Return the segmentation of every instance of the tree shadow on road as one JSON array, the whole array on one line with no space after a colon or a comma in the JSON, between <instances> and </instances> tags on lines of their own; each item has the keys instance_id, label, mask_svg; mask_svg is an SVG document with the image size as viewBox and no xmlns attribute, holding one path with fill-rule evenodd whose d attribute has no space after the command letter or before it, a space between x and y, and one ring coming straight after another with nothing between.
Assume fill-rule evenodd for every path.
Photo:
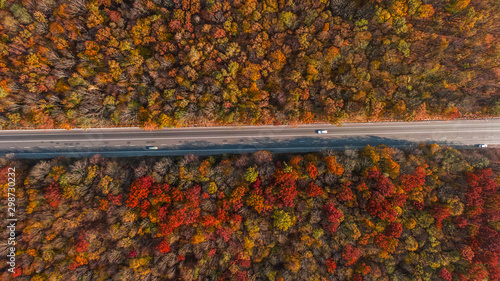
<instances>
[{"instance_id":1,"label":"tree shadow on road","mask_svg":"<svg viewBox=\"0 0 500 281\"><path fill-rule=\"evenodd\" d=\"M276 153L289 153L310 152L328 150L360 149L368 145L373 146L384 145L401 148L418 146L420 142L414 142L405 140L386 138L376 136L358 137L334 138L323 137L301 137L283 140L277 140L270 138L251 138L238 142L223 144L214 143L207 141L184 142L182 145L160 146L154 150L147 149L146 146L134 148L99 147L77 148L65 148L56 150L46 149L35 149L28 151L5 151L4 154L14 152L16 158L39 158L68 157L88 157L97 154L106 157L129 157L152 156L171 156L193 154L200 155L234 154L251 153L261 150L267 150ZM473 147L460 144L456 144L448 142L428 142L459 148Z\"/></svg>"}]
</instances>

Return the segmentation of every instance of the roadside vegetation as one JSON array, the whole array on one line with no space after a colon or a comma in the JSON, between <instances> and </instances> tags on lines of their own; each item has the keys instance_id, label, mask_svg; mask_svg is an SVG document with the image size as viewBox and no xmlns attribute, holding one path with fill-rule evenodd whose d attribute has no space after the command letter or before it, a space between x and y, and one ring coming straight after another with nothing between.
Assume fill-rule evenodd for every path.
<instances>
[{"instance_id":1,"label":"roadside vegetation","mask_svg":"<svg viewBox=\"0 0 500 281\"><path fill-rule=\"evenodd\" d=\"M499 39L500 7L497 0L373 0L361 1L339 0L264 0L190 0L71 0L1 0L0 5L0 129L10 129L23 127L42 128L104 127L137 125L149 130L170 126L250 124L297 124L302 123L355 121L444 119L500 116L499 79Z\"/></svg>"},{"instance_id":2,"label":"roadside vegetation","mask_svg":"<svg viewBox=\"0 0 500 281\"><path fill-rule=\"evenodd\" d=\"M425 144L404 151L383 146L337 152L284 155L261 151L252 154L205 157L194 156L138 159L92 157L83 159L21 160L0 159L0 177L4 184L8 167L16 167L18 232L16 280L329 280L499 280L500 229L499 150L489 149L459 151L452 148ZM2 271L0 279L11 280L11 273ZM8 185L2 184L2 196L6 197ZM0 212L0 219L6 221L6 212Z\"/></svg>"}]
</instances>

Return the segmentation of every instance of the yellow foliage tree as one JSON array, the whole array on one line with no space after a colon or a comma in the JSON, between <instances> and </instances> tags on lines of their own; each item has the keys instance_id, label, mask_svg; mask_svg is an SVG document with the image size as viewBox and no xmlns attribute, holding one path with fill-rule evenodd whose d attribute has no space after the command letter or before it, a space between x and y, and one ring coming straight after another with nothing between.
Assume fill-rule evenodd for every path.
<instances>
[{"instance_id":1,"label":"yellow foliage tree","mask_svg":"<svg viewBox=\"0 0 500 281\"><path fill-rule=\"evenodd\" d=\"M365 156L366 156L371 159L374 164L375 164L380 160L380 156L376 150L372 147L369 145L368 145L362 150L361 154Z\"/></svg>"}]
</instances>

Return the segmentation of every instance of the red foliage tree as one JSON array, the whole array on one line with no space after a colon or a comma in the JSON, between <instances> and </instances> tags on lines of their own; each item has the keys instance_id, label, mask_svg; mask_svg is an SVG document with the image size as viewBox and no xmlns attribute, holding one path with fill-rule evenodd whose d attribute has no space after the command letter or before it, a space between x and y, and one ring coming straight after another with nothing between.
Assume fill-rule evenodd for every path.
<instances>
[{"instance_id":1,"label":"red foliage tree","mask_svg":"<svg viewBox=\"0 0 500 281\"><path fill-rule=\"evenodd\" d=\"M80 266L80 265L79 263L75 261L76 262L74 262L69 265L69 269L72 270L74 270Z\"/></svg>"},{"instance_id":2,"label":"red foliage tree","mask_svg":"<svg viewBox=\"0 0 500 281\"><path fill-rule=\"evenodd\" d=\"M147 218L149 208L150 206L150 202L146 200L143 200L140 206L140 211L141 217L145 218L146 216Z\"/></svg>"},{"instance_id":3,"label":"red foliage tree","mask_svg":"<svg viewBox=\"0 0 500 281\"><path fill-rule=\"evenodd\" d=\"M214 248L209 250L207 255L210 257L216 256L215 255L217 250Z\"/></svg>"},{"instance_id":4,"label":"red foliage tree","mask_svg":"<svg viewBox=\"0 0 500 281\"><path fill-rule=\"evenodd\" d=\"M493 176L493 172L490 167L486 169L482 169L477 171L477 175L480 186L481 184L482 190L482 195L486 197L491 195L497 191L497 182L492 178Z\"/></svg>"},{"instance_id":5,"label":"red foliage tree","mask_svg":"<svg viewBox=\"0 0 500 281\"><path fill-rule=\"evenodd\" d=\"M385 230L385 235L389 237L395 238L399 238L401 234L402 233L403 227L400 223L396 222L393 222L387 226Z\"/></svg>"},{"instance_id":6,"label":"red foliage tree","mask_svg":"<svg viewBox=\"0 0 500 281\"><path fill-rule=\"evenodd\" d=\"M307 166L307 171L309 175L313 180L316 179L316 178L318 174L317 168L316 167L313 163L309 163L308 168Z\"/></svg>"},{"instance_id":7,"label":"red foliage tree","mask_svg":"<svg viewBox=\"0 0 500 281\"><path fill-rule=\"evenodd\" d=\"M403 207L405 204L408 197L408 195L404 193L394 193L390 200L391 204L396 206Z\"/></svg>"},{"instance_id":8,"label":"red foliage tree","mask_svg":"<svg viewBox=\"0 0 500 281\"><path fill-rule=\"evenodd\" d=\"M379 177L376 182L375 185L376 190L380 192L383 196L390 196L394 191L394 186L390 180L386 177L382 175L382 176Z\"/></svg>"},{"instance_id":9,"label":"red foliage tree","mask_svg":"<svg viewBox=\"0 0 500 281\"><path fill-rule=\"evenodd\" d=\"M75 246L77 252L82 252L88 249L89 243L85 240L85 236L82 232L79 237L77 242Z\"/></svg>"},{"instance_id":10,"label":"red foliage tree","mask_svg":"<svg viewBox=\"0 0 500 281\"><path fill-rule=\"evenodd\" d=\"M442 221L447 218L451 215L451 211L450 207L441 205L436 205L432 210L431 214L432 213L436 221L436 226L441 229L442 227Z\"/></svg>"},{"instance_id":11,"label":"red foliage tree","mask_svg":"<svg viewBox=\"0 0 500 281\"><path fill-rule=\"evenodd\" d=\"M468 240L468 244L471 248L475 250L479 248L480 246L480 242L478 238L476 237L478 236L470 236Z\"/></svg>"},{"instance_id":12,"label":"red foliage tree","mask_svg":"<svg viewBox=\"0 0 500 281\"><path fill-rule=\"evenodd\" d=\"M328 260L327 258L326 265L329 273L334 273L336 269L337 266L334 260L332 259L334 258L329 258Z\"/></svg>"},{"instance_id":13,"label":"red foliage tree","mask_svg":"<svg viewBox=\"0 0 500 281\"><path fill-rule=\"evenodd\" d=\"M366 205L366 210L369 212L372 217L376 217L381 210L382 212L382 207L378 200L370 199Z\"/></svg>"},{"instance_id":14,"label":"red foliage tree","mask_svg":"<svg viewBox=\"0 0 500 281\"><path fill-rule=\"evenodd\" d=\"M162 253L166 253L170 252L170 245L166 239L164 239L157 245L156 249Z\"/></svg>"},{"instance_id":15,"label":"red foliage tree","mask_svg":"<svg viewBox=\"0 0 500 281\"><path fill-rule=\"evenodd\" d=\"M488 272L489 272L489 276L490 280L496 280L496 281L500 280L500 268L497 264L497 266L487 266Z\"/></svg>"},{"instance_id":16,"label":"red foliage tree","mask_svg":"<svg viewBox=\"0 0 500 281\"><path fill-rule=\"evenodd\" d=\"M327 231L328 230L333 234L336 232L339 225L340 224L339 219L341 218L342 214L340 211L335 208L334 204L330 202L330 203L325 204L323 207L323 211L326 213L329 224L327 227Z\"/></svg>"},{"instance_id":17,"label":"red foliage tree","mask_svg":"<svg viewBox=\"0 0 500 281\"><path fill-rule=\"evenodd\" d=\"M178 20L171 20L169 24L169 27L172 32L176 32L180 31L182 27L182 23Z\"/></svg>"},{"instance_id":18,"label":"red foliage tree","mask_svg":"<svg viewBox=\"0 0 500 281\"><path fill-rule=\"evenodd\" d=\"M374 182L374 186L375 190L379 192L382 196L390 196L394 191L395 190L394 185L390 180L390 179L386 177L379 171L377 167L373 167L367 171L367 178L373 180Z\"/></svg>"},{"instance_id":19,"label":"red foliage tree","mask_svg":"<svg viewBox=\"0 0 500 281\"><path fill-rule=\"evenodd\" d=\"M236 280L239 281L247 281L248 279L248 275L247 271L238 271L236 274Z\"/></svg>"},{"instance_id":20,"label":"red foliage tree","mask_svg":"<svg viewBox=\"0 0 500 281\"><path fill-rule=\"evenodd\" d=\"M335 221L336 221L342 216L341 212L336 209L333 203L329 202L331 203L328 203L323 206L323 210L327 215L328 220L332 222Z\"/></svg>"},{"instance_id":21,"label":"red foliage tree","mask_svg":"<svg viewBox=\"0 0 500 281\"><path fill-rule=\"evenodd\" d=\"M181 191L174 187L174 188L171 189L170 194L171 200L174 202L180 202L184 200L184 195Z\"/></svg>"},{"instance_id":22,"label":"red foliage tree","mask_svg":"<svg viewBox=\"0 0 500 281\"><path fill-rule=\"evenodd\" d=\"M339 191L336 196L339 201L349 201L353 199L354 198L354 194L351 188L350 189L351 182L349 181L342 185Z\"/></svg>"},{"instance_id":23,"label":"red foliage tree","mask_svg":"<svg viewBox=\"0 0 500 281\"><path fill-rule=\"evenodd\" d=\"M383 234L377 234L375 237L374 241L377 246L378 247L383 250L385 250L386 249L388 245L388 241L387 237Z\"/></svg>"},{"instance_id":24,"label":"red foliage tree","mask_svg":"<svg viewBox=\"0 0 500 281\"><path fill-rule=\"evenodd\" d=\"M482 169L475 172L477 173L468 173L466 177L469 187L466 200L468 206L482 206L484 203L484 199L494 194L497 190L497 183L492 179L493 173L489 167L488 169Z\"/></svg>"},{"instance_id":25,"label":"red foliage tree","mask_svg":"<svg viewBox=\"0 0 500 281\"><path fill-rule=\"evenodd\" d=\"M12 276L14 278L15 278L22 275L22 269L20 267L16 267Z\"/></svg>"},{"instance_id":26,"label":"red foliage tree","mask_svg":"<svg viewBox=\"0 0 500 281\"><path fill-rule=\"evenodd\" d=\"M371 267L365 263L364 262L357 265L356 272L359 272L361 276L363 276L367 275L371 271Z\"/></svg>"},{"instance_id":27,"label":"red foliage tree","mask_svg":"<svg viewBox=\"0 0 500 281\"><path fill-rule=\"evenodd\" d=\"M393 221L396 217L396 213L389 202L388 200L382 199L381 200L379 196L372 196L375 198L369 200L365 208L370 214L373 217L378 217L383 220Z\"/></svg>"},{"instance_id":28,"label":"red foliage tree","mask_svg":"<svg viewBox=\"0 0 500 281\"><path fill-rule=\"evenodd\" d=\"M494 267L499 265L498 262L498 258L499 258L497 253L490 251L484 251L484 247L481 252L480 254L479 252L475 259L478 262L480 262L488 267Z\"/></svg>"},{"instance_id":29,"label":"red foliage tree","mask_svg":"<svg viewBox=\"0 0 500 281\"><path fill-rule=\"evenodd\" d=\"M481 248L486 251L489 251L495 253L500 253L500 235L498 231L494 230L487 226L483 226L482 228L481 226L479 233L482 233L479 237L479 239L481 244Z\"/></svg>"},{"instance_id":30,"label":"red foliage tree","mask_svg":"<svg viewBox=\"0 0 500 281\"><path fill-rule=\"evenodd\" d=\"M361 251L357 248L353 246L350 244L349 244L344 247L344 250L342 254L342 258L345 262L345 266L349 266L355 263L361 256Z\"/></svg>"},{"instance_id":31,"label":"red foliage tree","mask_svg":"<svg viewBox=\"0 0 500 281\"><path fill-rule=\"evenodd\" d=\"M486 222L495 222L500 221L500 211L488 209L485 209L484 214L484 218Z\"/></svg>"},{"instance_id":32,"label":"red foliage tree","mask_svg":"<svg viewBox=\"0 0 500 281\"><path fill-rule=\"evenodd\" d=\"M259 188L260 190L261 185L261 181L259 177L257 177L255 181L252 185L253 189L257 189Z\"/></svg>"},{"instance_id":33,"label":"red foliage tree","mask_svg":"<svg viewBox=\"0 0 500 281\"><path fill-rule=\"evenodd\" d=\"M224 208L219 208L219 209L217 213L217 220L221 222L227 222L227 221L229 218L227 211L227 209L223 207Z\"/></svg>"},{"instance_id":34,"label":"red foliage tree","mask_svg":"<svg viewBox=\"0 0 500 281\"><path fill-rule=\"evenodd\" d=\"M482 207L484 203L484 199L482 197L482 189L481 187L475 179L477 179L477 178L474 174L469 174L467 178L469 184L469 188L467 193L466 196L466 205L469 206L478 207Z\"/></svg>"},{"instance_id":35,"label":"red foliage tree","mask_svg":"<svg viewBox=\"0 0 500 281\"><path fill-rule=\"evenodd\" d=\"M458 216L453 219L453 221L458 228L462 228L462 229L466 227L468 225L467 220L466 218L462 216Z\"/></svg>"},{"instance_id":36,"label":"red foliage tree","mask_svg":"<svg viewBox=\"0 0 500 281\"><path fill-rule=\"evenodd\" d=\"M460 254L464 260L468 261L472 261L473 257L474 259L475 254L471 247L467 246L465 246L460 250Z\"/></svg>"},{"instance_id":37,"label":"red foliage tree","mask_svg":"<svg viewBox=\"0 0 500 281\"><path fill-rule=\"evenodd\" d=\"M200 215L200 209L198 208L194 209L189 209L186 213L185 219L183 224L188 225L190 225L197 222ZM186 208L184 207L183 207L184 209Z\"/></svg>"},{"instance_id":38,"label":"red foliage tree","mask_svg":"<svg viewBox=\"0 0 500 281\"><path fill-rule=\"evenodd\" d=\"M469 268L469 279L467 280L484 280L488 277L488 273L486 268L481 264L479 263L474 263L476 264L472 264Z\"/></svg>"},{"instance_id":39,"label":"red foliage tree","mask_svg":"<svg viewBox=\"0 0 500 281\"><path fill-rule=\"evenodd\" d=\"M245 257L240 253L237 258L236 261L236 263L240 266L245 268L249 268L251 265L251 260L247 257Z\"/></svg>"},{"instance_id":40,"label":"red foliage tree","mask_svg":"<svg viewBox=\"0 0 500 281\"><path fill-rule=\"evenodd\" d=\"M298 193L296 182L296 176L291 173L286 173L280 170L275 173L275 184L266 190L266 204L271 206L275 203L277 203L278 207L290 207L294 206L294 202ZM276 198L279 202L273 202ZM276 194L275 196L272 194Z\"/></svg>"},{"instance_id":41,"label":"red foliage tree","mask_svg":"<svg viewBox=\"0 0 500 281\"><path fill-rule=\"evenodd\" d=\"M202 222L203 226L208 228L209 227L213 226L218 223L214 216L210 215L207 215L203 217Z\"/></svg>"},{"instance_id":42,"label":"red foliage tree","mask_svg":"<svg viewBox=\"0 0 500 281\"><path fill-rule=\"evenodd\" d=\"M369 179L375 180L382 176L381 172L379 170L376 166L374 166L369 169L367 169L366 173L366 177Z\"/></svg>"},{"instance_id":43,"label":"red foliage tree","mask_svg":"<svg viewBox=\"0 0 500 281\"><path fill-rule=\"evenodd\" d=\"M413 173L412 174L404 175L401 176L400 179L401 184L405 192L410 192L414 189L421 186L425 183L425 178L426 174L424 169L421 167L417 167Z\"/></svg>"},{"instance_id":44,"label":"red foliage tree","mask_svg":"<svg viewBox=\"0 0 500 281\"><path fill-rule=\"evenodd\" d=\"M168 213L165 208L160 208L160 212L158 216L160 220L159 226L160 230L160 234L165 236L170 234L176 229L185 223L189 215L188 211L186 207L182 207L179 209L175 209Z\"/></svg>"},{"instance_id":45,"label":"red foliage tree","mask_svg":"<svg viewBox=\"0 0 500 281\"><path fill-rule=\"evenodd\" d=\"M149 175L147 175L138 179L133 182L131 188L128 198L126 202L127 206L131 208L134 208L138 206L140 202L140 200L147 199L148 195L151 190L151 187L154 182L153 178Z\"/></svg>"},{"instance_id":46,"label":"red foliage tree","mask_svg":"<svg viewBox=\"0 0 500 281\"><path fill-rule=\"evenodd\" d=\"M186 206L190 208L196 208L200 205L201 201L200 196L201 192L201 188L199 185L195 185L195 186L189 189L185 192L185 196Z\"/></svg>"},{"instance_id":47,"label":"red foliage tree","mask_svg":"<svg viewBox=\"0 0 500 281\"><path fill-rule=\"evenodd\" d=\"M413 201L411 202L413 206L414 206L416 210L422 210L424 207L424 203L419 201Z\"/></svg>"},{"instance_id":48,"label":"red foliage tree","mask_svg":"<svg viewBox=\"0 0 500 281\"><path fill-rule=\"evenodd\" d=\"M365 192L369 190L369 188L365 182L363 181L362 183L357 186L357 190L360 192Z\"/></svg>"},{"instance_id":49,"label":"red foliage tree","mask_svg":"<svg viewBox=\"0 0 500 281\"><path fill-rule=\"evenodd\" d=\"M108 201L115 205L120 206L121 206L123 198L123 194L115 195L114 195L110 193L108 196Z\"/></svg>"},{"instance_id":50,"label":"red foliage tree","mask_svg":"<svg viewBox=\"0 0 500 281\"><path fill-rule=\"evenodd\" d=\"M323 189L320 187L316 185L312 182L308 185L306 192L308 196L314 198L312 197L321 196L323 193Z\"/></svg>"},{"instance_id":51,"label":"red foliage tree","mask_svg":"<svg viewBox=\"0 0 500 281\"><path fill-rule=\"evenodd\" d=\"M452 276L450 272L445 268L442 268L438 274L438 276L444 280L448 281L452 281Z\"/></svg>"},{"instance_id":52,"label":"red foliage tree","mask_svg":"<svg viewBox=\"0 0 500 281\"><path fill-rule=\"evenodd\" d=\"M100 204L99 209L105 211L108 209L108 200L104 199L102 199L101 201L100 199Z\"/></svg>"},{"instance_id":53,"label":"red foliage tree","mask_svg":"<svg viewBox=\"0 0 500 281\"><path fill-rule=\"evenodd\" d=\"M227 242L230 240L233 233L233 232L230 228L226 227L221 227L217 228L216 232L219 237L223 238L224 241Z\"/></svg>"},{"instance_id":54,"label":"red foliage tree","mask_svg":"<svg viewBox=\"0 0 500 281\"><path fill-rule=\"evenodd\" d=\"M282 201L284 206L287 207L292 207L294 204L295 199L298 193L296 186L297 185L292 185L290 186L282 186L281 191L281 193L279 193L279 197Z\"/></svg>"},{"instance_id":55,"label":"red foliage tree","mask_svg":"<svg viewBox=\"0 0 500 281\"><path fill-rule=\"evenodd\" d=\"M45 197L49 203L49 204L51 207L55 207L59 206L61 197L61 190L58 183L57 182L53 182L46 188L45 193Z\"/></svg>"}]
</instances>

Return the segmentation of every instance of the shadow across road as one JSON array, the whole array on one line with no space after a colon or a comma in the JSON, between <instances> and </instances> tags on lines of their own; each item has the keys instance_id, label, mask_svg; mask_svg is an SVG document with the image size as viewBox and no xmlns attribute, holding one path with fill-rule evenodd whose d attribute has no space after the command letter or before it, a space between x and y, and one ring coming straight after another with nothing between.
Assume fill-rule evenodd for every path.
<instances>
[{"instance_id":1,"label":"shadow across road","mask_svg":"<svg viewBox=\"0 0 500 281\"><path fill-rule=\"evenodd\" d=\"M0 150L0 155L5 155L9 154L16 158L29 158L34 159L62 157L69 157L73 158L88 157L98 154L104 157L130 157L153 156L180 156L189 154L202 155L235 154L252 153L256 151L263 150L271 151L275 153L298 153L328 150L361 149L367 145L376 146L383 144L389 147L396 147L401 148L418 146L420 142L416 142L375 136L329 138L320 136L318 137L300 137L282 140L278 140L271 138L248 138L231 143L225 144L212 143L208 141L185 141L181 144L166 146L158 146L158 149L150 150L145 146L128 147L126 146L95 146L85 147L75 145L71 147L47 148L38 148L36 147L22 150L16 149L6 149ZM466 145L458 143L440 141L430 141L427 143L436 143L440 145L445 145L457 148L473 148L473 145Z\"/></svg>"}]
</instances>

